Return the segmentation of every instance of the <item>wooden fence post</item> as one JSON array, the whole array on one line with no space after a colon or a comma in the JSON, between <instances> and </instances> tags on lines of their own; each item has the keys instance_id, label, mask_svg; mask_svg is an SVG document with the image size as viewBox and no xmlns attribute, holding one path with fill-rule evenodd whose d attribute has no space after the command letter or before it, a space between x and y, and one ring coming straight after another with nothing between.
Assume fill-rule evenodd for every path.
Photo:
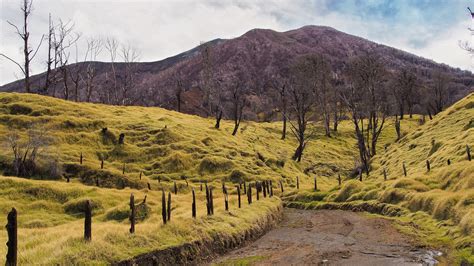
<instances>
[{"instance_id":1,"label":"wooden fence post","mask_svg":"<svg viewBox=\"0 0 474 266\"><path fill-rule=\"evenodd\" d=\"M223 194L226 194L227 192L226 185L225 187L225 182L223 182L222 185L222 190Z\"/></svg>"},{"instance_id":2,"label":"wooden fence post","mask_svg":"<svg viewBox=\"0 0 474 266\"><path fill-rule=\"evenodd\" d=\"M133 192L130 196L130 209L131 211L129 219L131 224L130 230L129 230L132 235L135 231L135 220L136 213L134 197Z\"/></svg>"},{"instance_id":3,"label":"wooden fence post","mask_svg":"<svg viewBox=\"0 0 474 266\"><path fill-rule=\"evenodd\" d=\"M162 188L162 217L163 223L165 226L167 222L167 218L166 203L166 199L164 190Z\"/></svg>"},{"instance_id":4,"label":"wooden fence post","mask_svg":"<svg viewBox=\"0 0 474 266\"><path fill-rule=\"evenodd\" d=\"M193 187L192 192L192 217L195 218L196 218L196 206L195 191Z\"/></svg>"},{"instance_id":5,"label":"wooden fence post","mask_svg":"<svg viewBox=\"0 0 474 266\"><path fill-rule=\"evenodd\" d=\"M101 159L101 169L105 168L104 167L104 161L105 160Z\"/></svg>"},{"instance_id":6,"label":"wooden fence post","mask_svg":"<svg viewBox=\"0 0 474 266\"><path fill-rule=\"evenodd\" d=\"M247 192L248 204L250 205L252 202L252 192L251 183L249 183L248 186Z\"/></svg>"},{"instance_id":7,"label":"wooden fence post","mask_svg":"<svg viewBox=\"0 0 474 266\"><path fill-rule=\"evenodd\" d=\"M175 180L174 182L174 194L177 195L178 190L177 185Z\"/></svg>"},{"instance_id":8,"label":"wooden fence post","mask_svg":"<svg viewBox=\"0 0 474 266\"><path fill-rule=\"evenodd\" d=\"M469 145L466 145L466 150L468 161L471 161L471 156L470 149Z\"/></svg>"},{"instance_id":9,"label":"wooden fence post","mask_svg":"<svg viewBox=\"0 0 474 266\"><path fill-rule=\"evenodd\" d=\"M229 211L228 196L228 194L226 193L224 194L225 206L225 210L228 211Z\"/></svg>"},{"instance_id":10,"label":"wooden fence post","mask_svg":"<svg viewBox=\"0 0 474 266\"><path fill-rule=\"evenodd\" d=\"M244 180L243 187L244 189L243 194L247 194L247 186L245 181Z\"/></svg>"},{"instance_id":11,"label":"wooden fence post","mask_svg":"<svg viewBox=\"0 0 474 266\"><path fill-rule=\"evenodd\" d=\"M281 189L281 193L285 192L284 191L283 183L282 180L279 181Z\"/></svg>"},{"instance_id":12,"label":"wooden fence post","mask_svg":"<svg viewBox=\"0 0 474 266\"><path fill-rule=\"evenodd\" d=\"M384 181L388 180L387 179L387 175L386 168L383 169Z\"/></svg>"},{"instance_id":13,"label":"wooden fence post","mask_svg":"<svg viewBox=\"0 0 474 266\"><path fill-rule=\"evenodd\" d=\"M263 193L264 198L266 198L267 194L267 183L264 179L264 181L262 181L262 185Z\"/></svg>"},{"instance_id":14,"label":"wooden fence post","mask_svg":"<svg viewBox=\"0 0 474 266\"><path fill-rule=\"evenodd\" d=\"M141 181L142 177L142 171L140 171L139 178Z\"/></svg>"},{"instance_id":15,"label":"wooden fence post","mask_svg":"<svg viewBox=\"0 0 474 266\"><path fill-rule=\"evenodd\" d=\"M358 169L359 181L363 182L361 181L363 181L363 176L362 169L360 168Z\"/></svg>"},{"instance_id":16,"label":"wooden fence post","mask_svg":"<svg viewBox=\"0 0 474 266\"><path fill-rule=\"evenodd\" d=\"M317 183L317 178L315 175L314 180L314 190L317 191L318 190Z\"/></svg>"},{"instance_id":17,"label":"wooden fence post","mask_svg":"<svg viewBox=\"0 0 474 266\"><path fill-rule=\"evenodd\" d=\"M171 218L171 192L169 192L168 195L167 213L167 221L169 222Z\"/></svg>"},{"instance_id":18,"label":"wooden fence post","mask_svg":"<svg viewBox=\"0 0 474 266\"><path fill-rule=\"evenodd\" d=\"M210 197L209 188L207 184L207 182L205 186L206 192L206 201L207 215L211 215L210 206Z\"/></svg>"},{"instance_id":19,"label":"wooden fence post","mask_svg":"<svg viewBox=\"0 0 474 266\"><path fill-rule=\"evenodd\" d=\"M149 182L147 182L148 190L151 190L151 186Z\"/></svg>"},{"instance_id":20,"label":"wooden fence post","mask_svg":"<svg viewBox=\"0 0 474 266\"><path fill-rule=\"evenodd\" d=\"M402 164L404 176L406 177L407 175L407 170L405 164L405 162L402 163Z\"/></svg>"},{"instance_id":21,"label":"wooden fence post","mask_svg":"<svg viewBox=\"0 0 474 266\"><path fill-rule=\"evenodd\" d=\"M427 172L431 171L429 170L431 169L429 160L427 160L426 163Z\"/></svg>"},{"instance_id":22,"label":"wooden fence post","mask_svg":"<svg viewBox=\"0 0 474 266\"><path fill-rule=\"evenodd\" d=\"M237 190L238 198L238 208L241 208L241 193L240 186L236 186Z\"/></svg>"},{"instance_id":23,"label":"wooden fence post","mask_svg":"<svg viewBox=\"0 0 474 266\"><path fill-rule=\"evenodd\" d=\"M123 174L125 174L125 163L123 163L122 175Z\"/></svg>"},{"instance_id":24,"label":"wooden fence post","mask_svg":"<svg viewBox=\"0 0 474 266\"><path fill-rule=\"evenodd\" d=\"M83 163L83 154L81 151L80 156L80 165L84 164Z\"/></svg>"},{"instance_id":25,"label":"wooden fence post","mask_svg":"<svg viewBox=\"0 0 474 266\"><path fill-rule=\"evenodd\" d=\"M209 189L210 205L210 209L212 216L214 213L213 198L212 187Z\"/></svg>"},{"instance_id":26,"label":"wooden fence post","mask_svg":"<svg viewBox=\"0 0 474 266\"><path fill-rule=\"evenodd\" d=\"M341 186L342 182L340 174L338 174L338 180L339 188Z\"/></svg>"},{"instance_id":27,"label":"wooden fence post","mask_svg":"<svg viewBox=\"0 0 474 266\"><path fill-rule=\"evenodd\" d=\"M447 160L447 165L450 165L451 163L450 159Z\"/></svg>"},{"instance_id":28,"label":"wooden fence post","mask_svg":"<svg viewBox=\"0 0 474 266\"><path fill-rule=\"evenodd\" d=\"M297 175L296 179L297 183L297 189L299 189L299 178Z\"/></svg>"},{"instance_id":29,"label":"wooden fence post","mask_svg":"<svg viewBox=\"0 0 474 266\"><path fill-rule=\"evenodd\" d=\"M6 258L6 265L9 266L16 266L17 264L17 247L18 243L17 234L17 212L15 208L11 208L13 209L8 213L7 219L7 223L6 227L8 236L7 248L8 247Z\"/></svg>"},{"instance_id":30,"label":"wooden fence post","mask_svg":"<svg viewBox=\"0 0 474 266\"><path fill-rule=\"evenodd\" d=\"M201 181L200 186L200 191L203 191L203 186Z\"/></svg>"},{"instance_id":31,"label":"wooden fence post","mask_svg":"<svg viewBox=\"0 0 474 266\"><path fill-rule=\"evenodd\" d=\"M84 239L87 241L91 241L92 217L92 210L91 205L89 200L87 200L85 204L85 211L84 230Z\"/></svg>"},{"instance_id":32,"label":"wooden fence post","mask_svg":"<svg viewBox=\"0 0 474 266\"><path fill-rule=\"evenodd\" d=\"M274 196L273 195L273 189L272 180L269 181L270 191L270 197Z\"/></svg>"},{"instance_id":33,"label":"wooden fence post","mask_svg":"<svg viewBox=\"0 0 474 266\"><path fill-rule=\"evenodd\" d=\"M255 183L256 193L256 200L258 201L260 197L259 198L259 193L261 189L260 184L257 180Z\"/></svg>"}]
</instances>

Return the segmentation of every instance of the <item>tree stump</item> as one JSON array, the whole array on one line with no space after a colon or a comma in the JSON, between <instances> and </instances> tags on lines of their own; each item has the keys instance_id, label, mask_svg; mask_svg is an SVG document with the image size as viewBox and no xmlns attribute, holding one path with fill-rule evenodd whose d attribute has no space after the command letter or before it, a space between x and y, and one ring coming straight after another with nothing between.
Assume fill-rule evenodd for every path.
<instances>
[{"instance_id":1,"label":"tree stump","mask_svg":"<svg viewBox=\"0 0 474 266\"><path fill-rule=\"evenodd\" d=\"M13 209L8 213L7 218L7 223L6 227L8 236L7 249L8 247L6 258L6 265L9 266L16 266L17 264L17 248L18 244L17 233L17 212L15 208L11 208Z\"/></svg>"}]
</instances>

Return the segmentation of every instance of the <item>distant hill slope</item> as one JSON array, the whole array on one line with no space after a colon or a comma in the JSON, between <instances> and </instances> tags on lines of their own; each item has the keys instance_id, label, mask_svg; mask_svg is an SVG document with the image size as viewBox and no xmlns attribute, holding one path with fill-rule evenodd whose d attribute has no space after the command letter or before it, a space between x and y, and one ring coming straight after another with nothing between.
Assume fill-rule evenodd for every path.
<instances>
[{"instance_id":1,"label":"distant hill slope","mask_svg":"<svg viewBox=\"0 0 474 266\"><path fill-rule=\"evenodd\" d=\"M306 26L299 29L284 32L262 29L254 29L237 38L225 40L219 39L209 42L212 48L212 58L215 72L222 76L235 76L237 72L245 72L244 77L251 91L251 107L246 114L247 118L256 119L258 113L264 113L271 116L276 104L275 92L264 86L266 81L281 71L282 67L288 66L298 56L314 53L320 53L328 57L335 71L340 71L351 57L365 54L371 52L376 53L384 59L388 68L392 71L404 66L412 67L416 69L420 77L429 84L432 72L438 70L451 74L453 78L453 92L449 101L453 102L473 91L474 77L471 73L440 64L397 49L382 45L323 26ZM201 53L202 45L191 50L164 60L155 62L137 63L134 77L136 84L136 89L131 97L134 105L159 106L169 109L174 109L176 105L175 95L176 77L182 77L186 91L183 96L182 112L203 115L207 115L208 108L204 105L204 94L202 90L203 65ZM111 66L109 63L97 62L93 65L97 68L96 89L92 96L92 101L114 104L114 100L110 100L111 79L110 81ZM23 92L22 83L17 81L0 87L0 91L13 92ZM32 78L33 86L37 89L44 85L44 73ZM58 85L49 91L48 95L63 98L62 85ZM115 65L119 79L123 79L125 66L122 62ZM85 99L85 88L81 85L80 99ZM85 63L80 63L81 67L85 70ZM254 80L251 86L249 80Z\"/></svg>"}]
</instances>

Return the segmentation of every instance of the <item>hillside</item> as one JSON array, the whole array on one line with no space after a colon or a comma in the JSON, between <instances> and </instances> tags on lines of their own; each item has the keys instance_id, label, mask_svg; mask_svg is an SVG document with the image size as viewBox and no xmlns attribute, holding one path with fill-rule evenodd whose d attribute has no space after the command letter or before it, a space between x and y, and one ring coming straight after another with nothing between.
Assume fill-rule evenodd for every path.
<instances>
[{"instance_id":1,"label":"hillside","mask_svg":"<svg viewBox=\"0 0 474 266\"><path fill-rule=\"evenodd\" d=\"M0 135L2 136L0 154L0 206L2 218L15 206L19 214L19 256L21 264L92 263L106 264L123 260L148 252L195 241L208 241L218 237L220 241L240 241L251 232L258 231L266 217L277 214L280 204L278 182L282 181L286 190L296 186L296 176L300 176L300 182L309 184L315 172L321 175L321 187L328 187L336 181L331 179L335 171L349 173L353 163L353 140L350 124L342 123L341 132L331 139L318 134L310 143L304 160L300 165L289 159L296 144L294 139L280 140L280 123L262 123L246 122L236 136L231 136L232 123L224 120L221 130L214 129L212 120L165 110L160 108L123 107L70 102L44 96L12 93L0 93ZM44 129L51 138L48 147L38 155L38 173L30 178L47 180L28 180L21 178L1 176L10 171L14 155L5 138L16 132L26 141L30 128ZM242 180L248 182L269 179L274 181L275 197L262 199L249 206L243 199L243 208L238 210L234 185ZM179 191L177 196L173 195L173 211L171 224L161 226L161 189L172 192L175 180ZM85 200L91 200L93 207L93 241L89 244L82 240L83 217L81 213ZM147 195L146 208L142 207L134 236L129 234L129 197L132 192L138 205ZM204 193L199 188L204 181L215 188L215 216L206 216ZM230 194L230 212L224 211L224 201L220 188L223 181L227 183ZM198 219L191 219L191 187L196 190ZM0 242L6 242L6 231L1 229ZM119 133L125 133L124 144L118 144ZM1 245L0 252L5 254L6 246ZM100 158L104 159L104 170L100 166ZM83 156L83 165L79 164L81 152ZM125 174L121 173L125 162Z\"/></svg>"},{"instance_id":2,"label":"hillside","mask_svg":"<svg viewBox=\"0 0 474 266\"><path fill-rule=\"evenodd\" d=\"M419 116L402 120L403 138L397 142L392 120L388 121L379 144L379 154L373 161L374 171L360 183L351 176L357 156L356 143L350 121L342 121L339 131L328 138L319 124L315 125L318 133L310 141L300 164L289 159L297 145L292 135L284 141L280 139L281 122L266 123L244 122L236 137L231 135L232 121L224 121L220 130L213 128L213 120L152 107L124 107L85 103L76 103L34 94L0 93L0 133L2 137L0 154L0 207L4 218L13 206L19 211L20 262L25 263L109 263L131 258L142 253L218 236L239 239L267 216L276 213L283 200L289 206L307 208L336 208L366 210L393 217L403 231L415 235L430 247L438 248L447 253L449 260L472 259L474 165L466 160L465 145L473 146L473 93L423 125L418 125ZM12 151L5 138L16 132L25 140L31 128L45 132L50 137L46 149L38 155L37 173L29 178L34 180L4 176L11 173ZM263 199L249 206L245 202L242 209L237 209L235 185L241 181L251 182L272 179L276 197ZM89 244L81 240L83 221L80 208L86 199L91 200L94 206L93 241ZM161 226L161 189L172 192L175 180L179 191L178 195L173 195L173 218L169 225ZM134 193L137 204L147 195L146 207L142 208L135 235L129 235L128 206L130 193ZM215 188L216 215L206 217L204 196L199 187L205 182ZM191 188L197 191L198 219L191 219ZM230 212L225 211L221 187L225 181L230 192ZM409 176L403 177L401 162L405 162ZM426 173L425 162L429 158L432 171ZM389 180L383 181L382 168L387 170ZM6 232L1 231L0 242L6 242ZM337 174L342 176L343 187L338 186ZM124 133L124 144L119 143L120 133ZM313 192L315 176L319 191ZM284 184L285 192L280 192L279 181ZM295 189L298 176L301 190ZM81 152L84 160L80 165ZM445 164L448 158L452 165Z\"/></svg>"},{"instance_id":3,"label":"hillside","mask_svg":"<svg viewBox=\"0 0 474 266\"><path fill-rule=\"evenodd\" d=\"M344 183L342 187L320 192L307 191L288 196L287 200L292 201L291 205L306 208L337 208L366 210L394 217L400 224L401 229L417 236L428 245L444 249L450 259L457 258L459 263L461 258L474 264L474 163L467 160L466 146L474 147L474 93L466 97L438 115L432 120L410 132L397 142L388 146L387 150L373 159L374 172L362 182L353 180ZM384 181L383 169L386 170L388 180ZM403 162L407 170L407 177L403 172ZM430 161L430 171L427 170L426 161Z\"/></svg>"},{"instance_id":4,"label":"hillside","mask_svg":"<svg viewBox=\"0 0 474 266\"><path fill-rule=\"evenodd\" d=\"M267 87L266 82L279 74L297 57L313 53L320 53L327 57L335 73L340 73L352 57L369 53L374 53L381 57L390 71L398 70L402 67L410 67L416 69L418 75L428 87L432 79L432 74L436 69L453 77L449 102L453 102L473 91L474 77L471 73L440 64L397 49L382 45L323 26L306 26L295 30L284 32L262 29L251 30L239 37L226 40L218 39L208 43L212 50L211 59L215 76L225 81L239 75L250 90L250 107L246 112L247 119L258 120L258 115L265 114L266 119L273 119L277 114L273 111L278 104L277 92ZM177 79L181 79L185 91L182 96L183 102L181 112L206 116L209 109L205 102L205 93L202 88L204 72L202 54L204 44L191 50L161 61L140 63L133 64L135 87L128 92L127 100L130 105L159 106L169 109L176 109L176 98L175 94ZM91 101L116 104L121 102L117 95L119 92L113 91L111 76L111 63L94 62L90 65L95 71L94 88ZM21 80L0 87L0 91L13 92L23 92ZM46 95L63 98L63 85L60 81L56 86L50 89ZM115 64L119 83L126 79L124 62ZM44 73L32 78L33 88L37 91L44 85ZM86 98L85 84L79 85L79 99L84 102ZM86 62L70 66L84 72L90 63ZM70 99L73 99L73 92L70 88ZM425 111L420 106L417 111Z\"/></svg>"}]
</instances>

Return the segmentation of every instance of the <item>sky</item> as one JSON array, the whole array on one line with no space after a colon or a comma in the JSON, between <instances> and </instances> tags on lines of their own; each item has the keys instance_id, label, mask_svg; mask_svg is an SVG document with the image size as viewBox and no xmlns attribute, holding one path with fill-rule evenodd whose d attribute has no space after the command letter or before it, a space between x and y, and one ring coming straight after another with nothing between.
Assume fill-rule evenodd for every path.
<instances>
[{"instance_id":1,"label":"sky","mask_svg":"<svg viewBox=\"0 0 474 266\"><path fill-rule=\"evenodd\" d=\"M65 22L69 21L74 24L74 30L81 35L77 57L81 60L84 56L84 48L86 40L92 38L114 38L124 45L134 46L140 53L140 61L157 61L193 48L203 42L218 38L232 38L237 37L254 28L261 28L285 31L308 25L320 25L329 26L341 31L404 50L435 61L468 70L473 70L474 63L469 55L459 47L459 41L469 41L472 37L468 29L473 23L466 6L474 7L474 1L458 0L266 0L195 0L157 0L153 1L133 0L34 0L32 14L30 18L31 46L36 47L42 35L47 33L49 13L56 22L60 19ZM22 17L20 9L21 0L0 0L0 52L22 63L22 42L7 21L21 26ZM4 58L0 58L0 85L10 82L22 77L20 69L14 64ZM42 73L45 69L47 46L43 43L31 66L33 74ZM97 59L101 61L109 61L104 50ZM71 60L75 60L76 49L71 49Z\"/></svg>"}]
</instances>

